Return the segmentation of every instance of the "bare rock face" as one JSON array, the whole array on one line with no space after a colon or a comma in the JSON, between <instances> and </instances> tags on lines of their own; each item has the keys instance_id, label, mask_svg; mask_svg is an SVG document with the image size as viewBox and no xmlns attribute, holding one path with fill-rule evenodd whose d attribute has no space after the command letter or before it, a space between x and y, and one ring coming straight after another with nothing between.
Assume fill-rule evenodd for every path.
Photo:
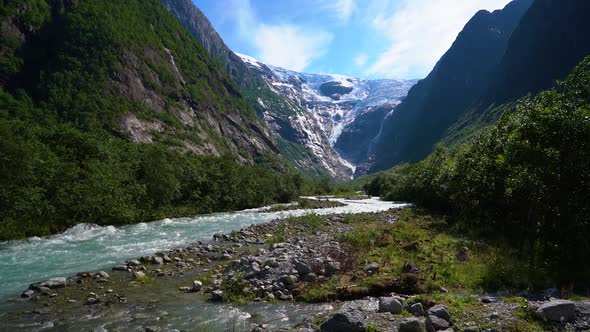
<instances>
[{"instance_id":1,"label":"bare rock face","mask_svg":"<svg viewBox=\"0 0 590 332\"><path fill-rule=\"evenodd\" d=\"M340 100L340 97L349 93L353 91L353 87L350 81L345 81L351 84L347 84L339 81L328 81L330 82L323 83L320 87L320 91L326 96L328 96L334 100Z\"/></svg>"},{"instance_id":2,"label":"bare rock face","mask_svg":"<svg viewBox=\"0 0 590 332\"><path fill-rule=\"evenodd\" d=\"M539 317L553 321L558 322L567 322L574 316L576 309L575 303L571 301L565 300L554 300L541 305L537 310L536 313Z\"/></svg>"}]
</instances>

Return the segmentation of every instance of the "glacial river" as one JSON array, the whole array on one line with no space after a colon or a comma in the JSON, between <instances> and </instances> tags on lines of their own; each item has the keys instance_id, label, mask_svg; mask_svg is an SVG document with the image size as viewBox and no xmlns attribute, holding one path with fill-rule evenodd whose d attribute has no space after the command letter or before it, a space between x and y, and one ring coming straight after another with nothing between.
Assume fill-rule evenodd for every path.
<instances>
[{"instance_id":1,"label":"glacial river","mask_svg":"<svg viewBox=\"0 0 590 332\"><path fill-rule=\"evenodd\" d=\"M31 238L27 240L9 243L0 243L0 331L6 326L7 311L12 310L19 293L27 288L30 283L58 276L68 276L81 271L109 270L113 266L126 260L177 247L181 247L199 241L209 241L215 233L227 233L255 224L267 222L274 219L313 213L320 214L378 212L405 205L382 201L377 198L361 200L333 199L348 205L340 207L314 210L296 210L280 212L263 212L263 208L227 213L219 213L188 218L169 219L120 227L106 226L77 225L61 234L42 238ZM113 317L80 317L72 327L72 331L77 330L109 331L109 324L132 327L133 325L120 325L134 313L148 311L148 314L139 317L157 317L155 310L167 317L166 330L193 330L195 326L205 326L204 330L219 330L231 322L242 321L252 316L253 312L270 321L288 321L306 310L322 310L317 306L290 304L253 304L239 307L228 304L214 304L202 301L185 303L172 300L163 302L156 306L145 305L135 311L131 308L126 312L113 313ZM45 326L37 324L19 325L23 330L53 330L50 319ZM330 309L324 304L323 309Z\"/></svg>"}]
</instances>

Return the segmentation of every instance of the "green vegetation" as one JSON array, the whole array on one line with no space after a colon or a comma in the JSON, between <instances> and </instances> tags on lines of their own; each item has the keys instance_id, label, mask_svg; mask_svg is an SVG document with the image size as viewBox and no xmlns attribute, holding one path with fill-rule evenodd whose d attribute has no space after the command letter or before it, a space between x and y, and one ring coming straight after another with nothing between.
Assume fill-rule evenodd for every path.
<instances>
[{"instance_id":1,"label":"green vegetation","mask_svg":"<svg viewBox=\"0 0 590 332\"><path fill-rule=\"evenodd\" d=\"M557 285L571 289L586 282L590 276L590 265L584 264L590 256L590 186L590 85L590 58L586 58L570 76L555 89L541 93L533 98L524 98L517 104L515 113L506 111L498 123L478 137L474 142L451 151L439 147L424 161L411 165L401 165L379 176L366 185L366 192L393 200L409 201L436 212L451 216L451 227L464 232L470 232L503 243L520 252L519 259L523 264L512 278L517 281L520 274L533 286L543 287Z\"/></svg>"},{"instance_id":2,"label":"green vegetation","mask_svg":"<svg viewBox=\"0 0 590 332\"><path fill-rule=\"evenodd\" d=\"M504 290L513 291L533 286L526 271L527 261L520 258L517 251L511 248L468 238L452 230L444 218L432 216L418 210L406 209L401 214L385 215L385 219L397 215L397 221L392 224L385 224L381 214L360 214L347 216L344 221L355 228L340 236L340 241L348 246L348 251L353 254L350 262L340 262L344 266L349 266L345 273L333 276L327 282L309 286L300 294L303 300L311 302L331 300L342 298L357 298L367 295L393 291L403 294L437 294L442 286L456 294ZM367 275L365 271L368 262L376 262L379 266L379 274ZM403 270L407 263L419 270L416 274Z\"/></svg>"},{"instance_id":3,"label":"green vegetation","mask_svg":"<svg viewBox=\"0 0 590 332\"><path fill-rule=\"evenodd\" d=\"M8 0L0 8L0 22L3 26L0 44L0 241L58 232L77 223L90 223L119 225L161 218L240 209L291 201L301 193L304 183L309 189L315 185L282 165L275 155L252 156L259 163L254 167L240 164L225 139L206 123L193 127L183 124L176 114L187 109L183 102L189 99L197 118L204 112L223 113L238 111L246 126L256 120L254 112L222 69L211 60L203 48L156 0L140 1L88 0L80 1ZM131 144L126 132L120 130L118 122L124 114L135 114L140 120L163 124L165 130L154 134L154 144ZM183 141L198 142L206 140L225 156L216 159L185 152ZM136 76L148 90L131 85Z\"/></svg>"}]
</instances>

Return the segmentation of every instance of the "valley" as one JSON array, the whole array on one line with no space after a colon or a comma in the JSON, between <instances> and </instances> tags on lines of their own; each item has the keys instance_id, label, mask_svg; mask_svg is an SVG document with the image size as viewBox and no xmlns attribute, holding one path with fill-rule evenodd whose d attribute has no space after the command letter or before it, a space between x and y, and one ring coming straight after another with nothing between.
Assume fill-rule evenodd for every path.
<instances>
[{"instance_id":1,"label":"valley","mask_svg":"<svg viewBox=\"0 0 590 332\"><path fill-rule=\"evenodd\" d=\"M0 3L0 331L147 331L452 332L585 332L590 330L590 32L590 0L530 0L408 1L217 0L5 0Z\"/></svg>"},{"instance_id":2,"label":"valley","mask_svg":"<svg viewBox=\"0 0 590 332\"><path fill-rule=\"evenodd\" d=\"M324 168L328 170L330 176L341 180L350 179L355 175L356 165L366 162L371 150L371 143L378 139L382 123L386 117L391 116L394 110L417 80L366 80L337 75L300 73L264 64L254 58L244 55L238 55L258 77L263 78L268 88L273 92L288 99L293 107L289 112L279 111L271 107L267 107L268 100L263 97L257 99L261 115L277 135L289 141L305 146L319 159Z\"/></svg>"}]
</instances>

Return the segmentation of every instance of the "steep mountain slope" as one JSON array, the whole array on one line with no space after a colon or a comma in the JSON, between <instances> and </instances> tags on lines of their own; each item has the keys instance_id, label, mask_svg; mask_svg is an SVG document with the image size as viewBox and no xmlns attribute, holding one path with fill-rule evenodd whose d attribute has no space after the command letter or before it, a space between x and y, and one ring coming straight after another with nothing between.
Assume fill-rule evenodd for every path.
<instances>
[{"instance_id":1,"label":"steep mountain slope","mask_svg":"<svg viewBox=\"0 0 590 332\"><path fill-rule=\"evenodd\" d=\"M507 48L509 39L520 20L531 4L533 0L515 0L504 8L493 12L480 11L468 22L451 47L439 61L431 73L410 90L408 96L392 115L385 120L381 135L374 145L367 162L359 171L360 173L376 171L387 168L404 161L416 161L426 156L431 150L434 144L444 136L446 130L462 116L470 106L479 100L488 87Z\"/></svg>"},{"instance_id":2,"label":"steep mountain slope","mask_svg":"<svg viewBox=\"0 0 590 332\"><path fill-rule=\"evenodd\" d=\"M281 154L291 161L300 169L314 175L327 175L336 179L349 179L355 167L340 157L333 147L345 126L352 123L363 107L372 106L391 101L400 101L414 81L402 82L393 80L373 81L363 81L342 77L302 74L267 66L247 56L237 55L228 48L203 13L189 0L159 0L201 43L215 60L221 63L241 89L249 102L256 110L257 114L267 122L274 131ZM345 142L338 144L338 150L346 156L360 154L365 156L366 146L354 146L363 152L351 151L352 146ZM378 128L373 132L363 133L367 137L373 137L378 133ZM351 91L353 83L356 87L355 91ZM381 118L372 120L380 123Z\"/></svg>"},{"instance_id":3,"label":"steep mountain slope","mask_svg":"<svg viewBox=\"0 0 590 332\"><path fill-rule=\"evenodd\" d=\"M285 139L308 147L332 174L344 174L344 178L350 178L355 170L355 163L365 157L368 148L374 138L379 134L381 122L406 95L408 90L415 84L415 80L367 80L337 75L325 75L300 73L265 64L249 56L240 55L253 71L265 80L267 86L272 92L287 98L294 107L291 113L278 113L266 106L266 101L260 97L258 101L263 111L263 116L273 129ZM361 131L359 127L361 122L365 124ZM348 133L342 140L342 132ZM361 115L363 120L355 121ZM381 111L387 108L387 112Z\"/></svg>"},{"instance_id":4,"label":"steep mountain slope","mask_svg":"<svg viewBox=\"0 0 590 332\"><path fill-rule=\"evenodd\" d=\"M207 18L195 5L191 0L160 0L167 10L177 18L183 25L205 48L214 60L220 63L230 75L245 96L250 106L254 108L259 116L263 119L263 113L268 112L282 117L297 112L304 112L299 107L286 98L270 90L261 77L244 63L241 58L229 49ZM344 168L338 166L339 162L334 159L324 159L320 156L315 155L309 148L294 141L283 137L281 133L275 133L275 137L282 155L293 162L298 168L312 175L319 176L327 175L337 178L346 178L348 171ZM289 131L286 122L281 127ZM259 101L263 101L264 109ZM323 165L330 165L329 169Z\"/></svg>"},{"instance_id":5,"label":"steep mountain slope","mask_svg":"<svg viewBox=\"0 0 590 332\"><path fill-rule=\"evenodd\" d=\"M590 12L590 1L580 0L559 1L555 0L536 0L524 16L512 35L505 55L496 71L494 80L483 103L493 103L500 104L530 93L534 94L549 88L554 85L555 80L563 80L586 55L590 54L590 22L587 17Z\"/></svg>"},{"instance_id":6,"label":"steep mountain slope","mask_svg":"<svg viewBox=\"0 0 590 332\"><path fill-rule=\"evenodd\" d=\"M79 2L56 1L49 4L42 0L8 2L2 22L2 61L12 61L14 65L1 68L10 68L10 72L4 71L1 76L2 87L9 92L29 91L34 102L54 111L59 121L67 121L87 130L99 128L106 129L137 143L161 142L181 151L192 151L198 154L220 156L229 153L242 162L251 164L260 156L274 154L277 150L268 130L256 117L253 109L247 105L238 89L227 75L214 62L203 48L157 1L125 2L88 0ZM30 15L34 23L23 22L23 15Z\"/></svg>"},{"instance_id":7,"label":"steep mountain slope","mask_svg":"<svg viewBox=\"0 0 590 332\"><path fill-rule=\"evenodd\" d=\"M117 225L204 213L251 208L277 202L288 202L299 195L303 179L283 164L268 130L245 100L224 70L210 58L205 49L155 0L51 0L12 0L3 2L0 8L0 240L55 233L79 223Z\"/></svg>"}]
</instances>

